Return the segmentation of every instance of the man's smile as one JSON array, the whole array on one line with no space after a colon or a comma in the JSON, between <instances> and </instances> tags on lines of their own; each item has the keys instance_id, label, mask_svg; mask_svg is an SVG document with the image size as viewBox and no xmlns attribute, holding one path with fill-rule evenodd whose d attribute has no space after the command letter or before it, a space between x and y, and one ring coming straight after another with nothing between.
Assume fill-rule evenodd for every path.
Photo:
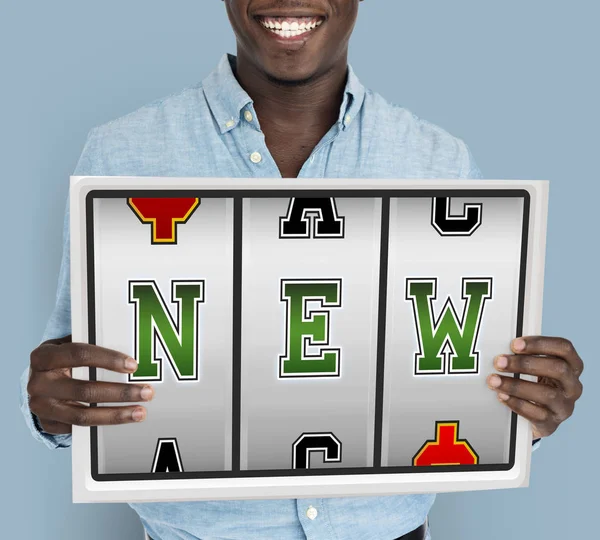
<instances>
[{"instance_id":1,"label":"man's smile","mask_svg":"<svg viewBox=\"0 0 600 540\"><path fill-rule=\"evenodd\" d=\"M317 30L321 24L325 21L325 17L318 15L295 16L273 15L257 15L255 18L265 30L271 34L287 41L304 40Z\"/></svg>"}]
</instances>

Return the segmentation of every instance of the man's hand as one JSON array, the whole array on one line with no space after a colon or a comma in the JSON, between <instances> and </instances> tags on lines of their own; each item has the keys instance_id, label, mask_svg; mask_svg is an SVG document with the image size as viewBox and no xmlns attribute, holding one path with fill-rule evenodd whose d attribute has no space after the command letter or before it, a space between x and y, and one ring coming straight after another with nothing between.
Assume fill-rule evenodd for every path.
<instances>
[{"instance_id":1,"label":"man's hand","mask_svg":"<svg viewBox=\"0 0 600 540\"><path fill-rule=\"evenodd\" d=\"M499 355L494 360L494 367L501 372L537 376L537 383L494 374L489 376L487 380L488 386L498 393L498 399L515 412L532 422L534 439L551 435L559 425L572 415L576 401L582 395L583 387L579 379L584 367L583 363L570 341L562 338L535 336L514 339L510 346L515 355Z\"/></svg>"},{"instance_id":2,"label":"man's hand","mask_svg":"<svg viewBox=\"0 0 600 540\"><path fill-rule=\"evenodd\" d=\"M92 367L105 369L120 373L134 373L138 366L136 361L124 354L101 347L80 343L71 343L71 335L61 339L46 341L33 351L30 358L30 376L27 390L30 397L30 409L37 416L44 431L51 434L66 434L71 432L72 425L93 426L130 423L143 421L146 416L146 409L140 406L100 407L90 407L85 404L94 403L138 402L152 400L154 393L152 386L77 380L72 378L72 367Z\"/></svg>"}]
</instances>

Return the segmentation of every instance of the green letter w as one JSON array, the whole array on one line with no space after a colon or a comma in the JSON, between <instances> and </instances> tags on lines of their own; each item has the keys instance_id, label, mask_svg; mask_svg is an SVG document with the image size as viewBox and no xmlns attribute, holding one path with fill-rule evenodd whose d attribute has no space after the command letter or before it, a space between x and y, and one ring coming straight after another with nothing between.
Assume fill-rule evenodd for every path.
<instances>
[{"instance_id":1,"label":"green letter w","mask_svg":"<svg viewBox=\"0 0 600 540\"><path fill-rule=\"evenodd\" d=\"M415 356L415 374L458 373L479 373L479 354L475 348L486 299L492 298L492 278L462 278L462 300L466 302L460 322L451 298L448 298L438 318L434 322L433 305L437 292L437 278L429 279L407 278L406 299L412 301L420 350Z\"/></svg>"},{"instance_id":2,"label":"green letter w","mask_svg":"<svg viewBox=\"0 0 600 540\"><path fill-rule=\"evenodd\" d=\"M198 304L204 301L204 281L175 281L171 282L171 301L177 304L177 319L175 323L155 281L129 281L129 302L135 305L135 352L138 363L138 370L129 377L129 381L163 381L162 359L156 357L155 349L156 339L160 340L163 349L176 375L179 380L198 380Z\"/></svg>"}]
</instances>

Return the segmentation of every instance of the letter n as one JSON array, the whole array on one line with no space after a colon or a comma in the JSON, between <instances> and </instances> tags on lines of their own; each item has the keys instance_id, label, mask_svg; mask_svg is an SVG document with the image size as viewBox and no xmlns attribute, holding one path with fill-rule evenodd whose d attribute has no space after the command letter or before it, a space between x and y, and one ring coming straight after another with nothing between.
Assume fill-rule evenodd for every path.
<instances>
[{"instance_id":1,"label":"letter n","mask_svg":"<svg viewBox=\"0 0 600 540\"><path fill-rule=\"evenodd\" d=\"M198 380L198 340L199 304L204 301L204 281L172 280L171 285L171 302L177 305L177 320L174 320L155 281L129 281L129 302L135 306L135 354L138 365L137 371L129 376L129 381L163 381L163 360L156 356L156 341L159 340L170 364L178 380Z\"/></svg>"}]
</instances>

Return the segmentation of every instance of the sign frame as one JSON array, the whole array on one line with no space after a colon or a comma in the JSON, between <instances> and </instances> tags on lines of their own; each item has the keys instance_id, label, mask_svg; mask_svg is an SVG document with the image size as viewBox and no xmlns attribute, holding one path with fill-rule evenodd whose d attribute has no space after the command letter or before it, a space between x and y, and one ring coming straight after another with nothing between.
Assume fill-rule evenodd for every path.
<instances>
[{"instance_id":1,"label":"sign frame","mask_svg":"<svg viewBox=\"0 0 600 540\"><path fill-rule=\"evenodd\" d=\"M149 502L230 499L324 497L384 495L526 487L529 480L531 453L531 425L513 413L512 426L515 436L509 465L481 466L424 467L422 472L406 472L346 471L343 475L340 469L322 469L268 472L240 471L235 476L225 477L225 473L178 473L177 479L170 473L154 473L154 478L132 479L124 475L98 475L93 464L94 428L73 426L72 467L73 468L73 502ZM549 183L545 181L505 180L447 180L307 179L128 177L71 177L70 211L72 336L74 342L93 342L93 323L88 316L89 289L88 270L90 236L88 213L94 192L123 197L156 196L158 191L198 197L211 192L227 198L256 197L268 193L272 196L289 197L293 194L316 193L325 197L363 196L386 198L400 191L405 196L433 197L467 196L477 192L481 197L497 195L498 190L508 193L522 192L527 202L525 214L528 218L523 237L526 241L526 277L522 291L522 335L540 335ZM93 373L85 367L73 370L73 377L88 380ZM401 467L384 467L389 470Z\"/></svg>"}]
</instances>

